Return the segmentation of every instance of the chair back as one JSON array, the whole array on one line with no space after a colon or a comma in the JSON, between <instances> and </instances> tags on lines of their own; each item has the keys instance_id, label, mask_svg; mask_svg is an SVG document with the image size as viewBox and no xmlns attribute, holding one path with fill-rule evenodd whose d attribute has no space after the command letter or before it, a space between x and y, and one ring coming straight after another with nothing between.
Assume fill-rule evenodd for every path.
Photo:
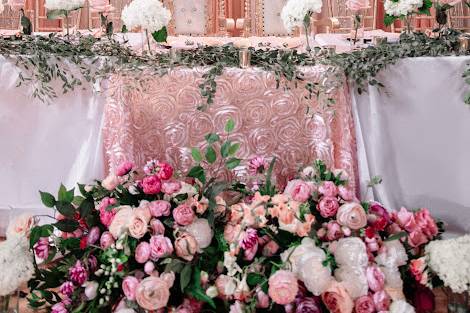
<instances>
[{"instance_id":1,"label":"chair back","mask_svg":"<svg viewBox=\"0 0 470 313\"><path fill-rule=\"evenodd\" d=\"M453 7L453 8L449 10L449 19L448 17L449 25L450 27L466 32L470 32L470 9L465 3L461 2L457 4Z\"/></svg>"},{"instance_id":2,"label":"chair back","mask_svg":"<svg viewBox=\"0 0 470 313\"><path fill-rule=\"evenodd\" d=\"M345 0L327 0L327 4L328 18L336 20L340 23L337 27L333 28L327 28L327 32L345 33L349 32L354 28L353 21L353 13L347 8ZM377 4L378 0L370 0L370 8L362 12L363 22L363 26L365 30L373 30L377 28L377 10L378 6Z\"/></svg>"},{"instance_id":3,"label":"chair back","mask_svg":"<svg viewBox=\"0 0 470 313\"><path fill-rule=\"evenodd\" d=\"M288 0L245 0L245 20L247 20L247 33L254 36L289 36L293 34L285 29L281 16L281 12Z\"/></svg>"},{"instance_id":4,"label":"chair back","mask_svg":"<svg viewBox=\"0 0 470 313\"><path fill-rule=\"evenodd\" d=\"M217 34L220 30L219 24L223 22L225 6L225 0L163 0L164 5L172 12L172 18L168 27L170 36L171 35L209 36Z\"/></svg>"}]
</instances>

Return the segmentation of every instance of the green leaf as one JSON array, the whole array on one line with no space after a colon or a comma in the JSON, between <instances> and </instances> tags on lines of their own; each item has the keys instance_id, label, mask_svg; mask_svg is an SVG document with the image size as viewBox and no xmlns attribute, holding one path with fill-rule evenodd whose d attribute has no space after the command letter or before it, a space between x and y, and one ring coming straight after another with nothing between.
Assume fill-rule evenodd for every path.
<instances>
[{"instance_id":1,"label":"green leaf","mask_svg":"<svg viewBox=\"0 0 470 313\"><path fill-rule=\"evenodd\" d=\"M404 231L391 236L384 240L387 241L391 241L398 240L402 238L407 236L407 233Z\"/></svg>"},{"instance_id":2,"label":"green leaf","mask_svg":"<svg viewBox=\"0 0 470 313\"><path fill-rule=\"evenodd\" d=\"M180 274L180 284L181 290L184 294L184 291L189 284L191 280L192 271L192 267L191 264L186 264Z\"/></svg>"},{"instance_id":3,"label":"green leaf","mask_svg":"<svg viewBox=\"0 0 470 313\"><path fill-rule=\"evenodd\" d=\"M53 226L60 230L64 232L70 233L76 230L79 226L78 222L74 220L69 219L65 219L63 220L56 222L58 223L53 224Z\"/></svg>"},{"instance_id":4,"label":"green leaf","mask_svg":"<svg viewBox=\"0 0 470 313\"><path fill-rule=\"evenodd\" d=\"M168 36L167 29L168 28L164 27L158 31L153 32L152 35L152 36L156 42L166 42Z\"/></svg>"},{"instance_id":5,"label":"green leaf","mask_svg":"<svg viewBox=\"0 0 470 313\"><path fill-rule=\"evenodd\" d=\"M169 258L165 260L170 260L168 264L166 264L165 269L164 271L167 272L181 273L185 265L185 263L178 259L173 259ZM163 264L163 263L164 262L160 263Z\"/></svg>"},{"instance_id":6,"label":"green leaf","mask_svg":"<svg viewBox=\"0 0 470 313\"><path fill-rule=\"evenodd\" d=\"M59 244L59 248L63 250L74 250L79 248L80 246L80 239L78 238L67 238L69 239L64 239L60 240Z\"/></svg>"},{"instance_id":7,"label":"green leaf","mask_svg":"<svg viewBox=\"0 0 470 313\"><path fill-rule=\"evenodd\" d=\"M199 180L200 182L205 183L206 181L205 173L203 168L200 166L196 166L192 168L188 174L188 177L191 177Z\"/></svg>"},{"instance_id":8,"label":"green leaf","mask_svg":"<svg viewBox=\"0 0 470 313\"><path fill-rule=\"evenodd\" d=\"M233 131L235 127L235 123L233 119L230 118L227 122L225 126L225 132L229 133Z\"/></svg>"},{"instance_id":9,"label":"green leaf","mask_svg":"<svg viewBox=\"0 0 470 313\"><path fill-rule=\"evenodd\" d=\"M59 212L60 213L64 216L66 217L73 218L75 214L75 210L74 206L70 203L68 202L60 201L56 203L56 207Z\"/></svg>"},{"instance_id":10,"label":"green leaf","mask_svg":"<svg viewBox=\"0 0 470 313\"><path fill-rule=\"evenodd\" d=\"M193 159L197 162L201 162L202 160L202 156L200 150L201 149L196 148L192 148L191 152Z\"/></svg>"},{"instance_id":11,"label":"green leaf","mask_svg":"<svg viewBox=\"0 0 470 313\"><path fill-rule=\"evenodd\" d=\"M42 203L47 207L52 208L55 206L56 201L53 195L49 193L45 192L39 191L41 198Z\"/></svg>"},{"instance_id":12,"label":"green leaf","mask_svg":"<svg viewBox=\"0 0 470 313\"><path fill-rule=\"evenodd\" d=\"M384 23L387 27L388 26L392 25L397 18L396 16L392 16L387 14L384 17Z\"/></svg>"},{"instance_id":13,"label":"green leaf","mask_svg":"<svg viewBox=\"0 0 470 313\"><path fill-rule=\"evenodd\" d=\"M212 146L208 146L206 150L205 157L207 161L211 164L213 164L216 160L217 158L216 153L213 147Z\"/></svg>"},{"instance_id":14,"label":"green leaf","mask_svg":"<svg viewBox=\"0 0 470 313\"><path fill-rule=\"evenodd\" d=\"M221 147L221 155L224 159L225 158L229 156L229 151L231 146L231 142L230 141L226 141Z\"/></svg>"},{"instance_id":15,"label":"green leaf","mask_svg":"<svg viewBox=\"0 0 470 313\"><path fill-rule=\"evenodd\" d=\"M23 30L23 34L27 35L31 35L32 33L32 24L30 20L27 16L23 15L21 17L21 23Z\"/></svg>"},{"instance_id":16,"label":"green leaf","mask_svg":"<svg viewBox=\"0 0 470 313\"><path fill-rule=\"evenodd\" d=\"M81 204L79 208L80 215L82 218L88 216L92 211L94 207L94 202L92 198L86 198Z\"/></svg>"},{"instance_id":17,"label":"green leaf","mask_svg":"<svg viewBox=\"0 0 470 313\"><path fill-rule=\"evenodd\" d=\"M464 100L465 104L470 105L470 92L467 92L465 95Z\"/></svg>"},{"instance_id":18,"label":"green leaf","mask_svg":"<svg viewBox=\"0 0 470 313\"><path fill-rule=\"evenodd\" d=\"M265 277L261 274L257 273L249 273L247 277L247 283L250 287L254 287L259 285L263 282L265 281Z\"/></svg>"},{"instance_id":19,"label":"green leaf","mask_svg":"<svg viewBox=\"0 0 470 313\"><path fill-rule=\"evenodd\" d=\"M201 289L197 289L195 290L191 290L190 292L193 297L197 300L202 301L207 303L214 309L216 309L216 306L213 300L213 299L206 295L204 291Z\"/></svg>"},{"instance_id":20,"label":"green leaf","mask_svg":"<svg viewBox=\"0 0 470 313\"><path fill-rule=\"evenodd\" d=\"M74 188L68 191L67 190L63 184L61 184L58 194L58 201L69 202L70 204L73 200L74 196Z\"/></svg>"},{"instance_id":21,"label":"green leaf","mask_svg":"<svg viewBox=\"0 0 470 313\"><path fill-rule=\"evenodd\" d=\"M127 33L128 31L127 26L125 25L123 25L121 29L121 33Z\"/></svg>"},{"instance_id":22,"label":"green leaf","mask_svg":"<svg viewBox=\"0 0 470 313\"><path fill-rule=\"evenodd\" d=\"M232 158L226 161L226 168L230 170L232 170L238 166L241 162L241 160L237 158Z\"/></svg>"},{"instance_id":23,"label":"green leaf","mask_svg":"<svg viewBox=\"0 0 470 313\"><path fill-rule=\"evenodd\" d=\"M205 136L206 141L210 144L212 144L220 140L220 139L219 135L218 135L214 133L210 133Z\"/></svg>"},{"instance_id":24,"label":"green leaf","mask_svg":"<svg viewBox=\"0 0 470 313\"><path fill-rule=\"evenodd\" d=\"M231 145L228 152L231 156L235 155L238 151L240 147L240 143L236 143L232 145Z\"/></svg>"},{"instance_id":25,"label":"green leaf","mask_svg":"<svg viewBox=\"0 0 470 313\"><path fill-rule=\"evenodd\" d=\"M106 26L106 32L107 36L111 36L112 35L114 30L113 23L114 22L108 22Z\"/></svg>"},{"instance_id":26,"label":"green leaf","mask_svg":"<svg viewBox=\"0 0 470 313\"><path fill-rule=\"evenodd\" d=\"M37 227L33 227L30 232L30 248L34 248L33 247L40 238L41 236L41 230L40 226L35 226Z\"/></svg>"}]
</instances>

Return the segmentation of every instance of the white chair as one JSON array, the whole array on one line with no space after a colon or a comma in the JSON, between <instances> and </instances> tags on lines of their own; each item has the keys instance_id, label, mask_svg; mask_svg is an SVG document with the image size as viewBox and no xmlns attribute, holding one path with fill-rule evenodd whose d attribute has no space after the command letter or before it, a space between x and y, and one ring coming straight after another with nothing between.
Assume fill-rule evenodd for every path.
<instances>
[{"instance_id":1,"label":"white chair","mask_svg":"<svg viewBox=\"0 0 470 313\"><path fill-rule=\"evenodd\" d=\"M246 32L251 35L260 36L289 36L293 34L286 30L281 19L281 13L282 9L287 2L287 0L245 0L245 7Z\"/></svg>"}]
</instances>

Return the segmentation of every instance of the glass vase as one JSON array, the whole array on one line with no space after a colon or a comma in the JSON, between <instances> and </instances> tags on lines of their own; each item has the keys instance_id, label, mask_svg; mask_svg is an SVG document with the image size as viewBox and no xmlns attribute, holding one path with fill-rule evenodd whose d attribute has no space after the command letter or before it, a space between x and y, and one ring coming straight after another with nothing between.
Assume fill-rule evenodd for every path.
<instances>
[{"instance_id":1,"label":"glass vase","mask_svg":"<svg viewBox=\"0 0 470 313\"><path fill-rule=\"evenodd\" d=\"M468 292L461 293L457 293L453 292L450 288L446 288L447 300L448 313L470 313L470 307L469 296Z\"/></svg>"},{"instance_id":2,"label":"glass vase","mask_svg":"<svg viewBox=\"0 0 470 313\"><path fill-rule=\"evenodd\" d=\"M0 296L0 313L19 313L19 291L16 291L11 294L4 296Z\"/></svg>"},{"instance_id":3,"label":"glass vase","mask_svg":"<svg viewBox=\"0 0 470 313\"><path fill-rule=\"evenodd\" d=\"M314 43L315 37L315 35L312 29L310 21L310 17L308 20L308 23L307 21L303 23L303 27L300 30L300 36L303 36L305 40L305 48L308 53L312 52L312 48L311 48Z\"/></svg>"}]
</instances>

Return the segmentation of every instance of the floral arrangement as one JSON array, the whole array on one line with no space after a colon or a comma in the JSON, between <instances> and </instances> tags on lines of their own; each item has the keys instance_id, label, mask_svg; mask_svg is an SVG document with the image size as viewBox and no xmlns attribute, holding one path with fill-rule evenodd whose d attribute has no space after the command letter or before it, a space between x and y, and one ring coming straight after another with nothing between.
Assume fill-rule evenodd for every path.
<instances>
[{"instance_id":1,"label":"floral arrangement","mask_svg":"<svg viewBox=\"0 0 470 313\"><path fill-rule=\"evenodd\" d=\"M352 37L353 44L355 44L358 40L358 32L362 21L361 12L362 11L367 9L370 8L369 0L347 0L345 4L348 9L352 12L353 16L353 25L354 33Z\"/></svg>"},{"instance_id":2,"label":"floral arrangement","mask_svg":"<svg viewBox=\"0 0 470 313\"><path fill-rule=\"evenodd\" d=\"M83 0L46 0L45 3L45 7L49 10L56 10L60 11L61 10L66 11L70 11L69 12L80 8L84 6L85 1Z\"/></svg>"},{"instance_id":3,"label":"floral arrangement","mask_svg":"<svg viewBox=\"0 0 470 313\"><path fill-rule=\"evenodd\" d=\"M411 33L411 18L414 13L430 15L430 9L432 6L432 0L385 0L384 5L385 14L384 21L385 25L388 26L392 24L397 18L404 19L407 25L407 31Z\"/></svg>"},{"instance_id":4,"label":"floral arrangement","mask_svg":"<svg viewBox=\"0 0 470 313\"><path fill-rule=\"evenodd\" d=\"M25 2L25 0L8 0L7 3L7 5L11 7L12 9L19 10L23 8L24 8Z\"/></svg>"},{"instance_id":5,"label":"floral arrangement","mask_svg":"<svg viewBox=\"0 0 470 313\"><path fill-rule=\"evenodd\" d=\"M167 31L166 27L170 21L171 17L171 12L163 6L163 4L158 0L133 0L130 4L124 7L121 18L128 29L132 29L140 27L150 33L157 42L165 42L167 37Z\"/></svg>"},{"instance_id":6,"label":"floral arrangement","mask_svg":"<svg viewBox=\"0 0 470 313\"><path fill-rule=\"evenodd\" d=\"M36 268L35 277L28 282L31 289L30 302L31 307L49 306L52 313L81 312L238 312L323 312L358 313L388 311L396 313L414 312L414 308L406 301L403 278L410 272L410 261L423 256L424 245L439 236L438 225L425 208L414 212L403 209L390 213L378 203L360 203L348 187L346 174L339 170L329 170L321 160L308 167L279 191L271 179L274 162L257 156L246 164L250 176L247 183L219 178L223 167L227 172L240 167L241 161L235 157L240 145L229 138L235 124L230 119L223 134L208 134L206 149L192 148L192 155L196 163L186 177L175 175L176 171L168 163L152 160L138 173L131 162L125 162L106 178L91 185L79 185L81 195L74 197L74 191L61 186L57 197L41 191L41 198L45 205L57 210L54 223L36 227L31 230L30 244L38 258L44 260L45 268Z\"/></svg>"},{"instance_id":7,"label":"floral arrangement","mask_svg":"<svg viewBox=\"0 0 470 313\"><path fill-rule=\"evenodd\" d=\"M2 274L0 276L0 296L8 296L33 277L34 271L33 259L33 254L30 250L29 241L28 241L31 229L36 225L37 221L36 219L29 215L21 215L16 218L9 226L6 233L7 239L0 243L0 269Z\"/></svg>"}]
</instances>

